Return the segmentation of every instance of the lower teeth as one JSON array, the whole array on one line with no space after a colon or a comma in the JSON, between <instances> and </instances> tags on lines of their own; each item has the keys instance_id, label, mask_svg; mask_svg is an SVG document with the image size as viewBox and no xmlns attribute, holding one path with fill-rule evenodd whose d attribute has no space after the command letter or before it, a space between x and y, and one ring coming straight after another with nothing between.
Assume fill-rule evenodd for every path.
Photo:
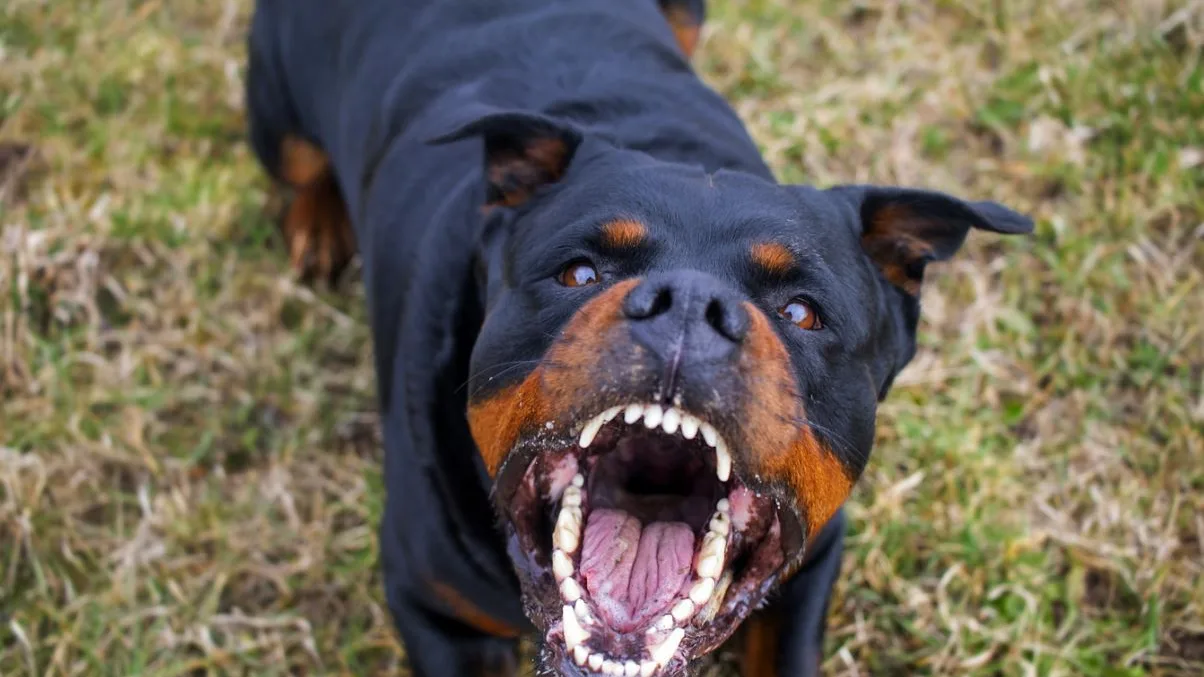
<instances>
[{"instance_id":1,"label":"lower teeth","mask_svg":"<svg viewBox=\"0 0 1204 677\"><path fill-rule=\"evenodd\" d=\"M730 504L726 499L719 501L702 543L695 566L696 579L687 596L679 600L647 630L647 634L663 637L657 644L646 647L651 659L638 663L633 660L619 661L590 651L585 644L591 634L584 627L595 623L583 596L581 585L573 577L575 567L571 555L580 545L582 512L580 507L582 476L578 473L563 503L554 534L553 570L560 583L561 596L565 603L563 626L566 644L576 664L605 675L625 675L650 677L674 657L685 634L685 629L679 626L696 616L700 622L710 622L717 614L732 578L731 572L723 570L728 535L731 530Z\"/></svg>"}]
</instances>

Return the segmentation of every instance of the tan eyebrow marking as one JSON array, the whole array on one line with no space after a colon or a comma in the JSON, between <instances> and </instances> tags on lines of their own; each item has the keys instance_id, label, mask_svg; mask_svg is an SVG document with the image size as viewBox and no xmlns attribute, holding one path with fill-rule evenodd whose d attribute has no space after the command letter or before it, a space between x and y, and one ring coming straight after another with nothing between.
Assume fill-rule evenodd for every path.
<instances>
[{"instance_id":1,"label":"tan eyebrow marking","mask_svg":"<svg viewBox=\"0 0 1204 677\"><path fill-rule=\"evenodd\" d=\"M639 246L648 237L648 229L643 223L629 219L619 219L605 224L601 230L603 244L614 249L629 249Z\"/></svg>"},{"instance_id":2,"label":"tan eyebrow marking","mask_svg":"<svg viewBox=\"0 0 1204 677\"><path fill-rule=\"evenodd\" d=\"M751 248L751 258L754 263L770 274L779 275L784 275L794 268L797 262L792 252L783 244L772 242L755 243Z\"/></svg>"}]
</instances>

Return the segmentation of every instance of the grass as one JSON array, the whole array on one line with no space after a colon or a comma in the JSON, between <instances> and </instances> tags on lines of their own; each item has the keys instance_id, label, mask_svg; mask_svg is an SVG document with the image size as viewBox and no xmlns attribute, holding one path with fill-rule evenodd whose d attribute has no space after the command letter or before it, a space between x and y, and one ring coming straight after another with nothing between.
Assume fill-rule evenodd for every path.
<instances>
[{"instance_id":1,"label":"grass","mask_svg":"<svg viewBox=\"0 0 1204 677\"><path fill-rule=\"evenodd\" d=\"M1204 4L1196 0L728 1L715 4L697 62L706 79L730 97L784 181L872 181L922 185L1004 202L1037 216L1037 233L1027 241L973 237L961 258L935 271L925 297L922 349L883 409L875 458L854 498L845 573L832 609L826 668L831 675L1204 675ZM382 503L370 348L360 290L316 291L292 282L267 209L268 186L243 142L243 34L250 1L7 0L0 16L0 675L389 674L405 665L380 594L374 527Z\"/></svg>"}]
</instances>

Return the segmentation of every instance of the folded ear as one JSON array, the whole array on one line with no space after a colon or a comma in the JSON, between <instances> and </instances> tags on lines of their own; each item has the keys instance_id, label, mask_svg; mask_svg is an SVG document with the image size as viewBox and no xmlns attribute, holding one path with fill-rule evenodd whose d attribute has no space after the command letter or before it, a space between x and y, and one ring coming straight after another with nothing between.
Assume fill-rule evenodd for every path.
<instances>
[{"instance_id":1,"label":"folded ear","mask_svg":"<svg viewBox=\"0 0 1204 677\"><path fill-rule=\"evenodd\" d=\"M831 188L831 192L852 203L860 215L862 246L866 253L878 266L887 280L913 296L919 296L924 268L929 262L946 260L952 257L962 245L970 229L974 228L1005 234L1024 234L1033 232L1033 222L1027 217L994 202L968 202L942 193L911 189L850 185Z\"/></svg>"},{"instance_id":2,"label":"folded ear","mask_svg":"<svg viewBox=\"0 0 1204 677\"><path fill-rule=\"evenodd\" d=\"M524 202L541 186L557 182L561 178L581 141L580 132L563 122L532 113L518 112L492 112L478 117L450 132L431 140L431 144L443 144L478 136L484 140L485 162L485 173L488 186L487 204L491 206L516 206Z\"/></svg>"}]
</instances>

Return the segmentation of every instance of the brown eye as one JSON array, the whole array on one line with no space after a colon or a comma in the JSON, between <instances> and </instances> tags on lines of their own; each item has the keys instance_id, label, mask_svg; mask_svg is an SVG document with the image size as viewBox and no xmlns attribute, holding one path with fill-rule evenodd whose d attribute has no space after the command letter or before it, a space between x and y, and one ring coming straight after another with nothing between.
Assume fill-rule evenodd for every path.
<instances>
[{"instance_id":1,"label":"brown eye","mask_svg":"<svg viewBox=\"0 0 1204 677\"><path fill-rule=\"evenodd\" d=\"M817 330L823 328L818 315L812 305L803 299L795 298L778 311L782 316L797 326L805 330Z\"/></svg>"},{"instance_id":2,"label":"brown eye","mask_svg":"<svg viewBox=\"0 0 1204 677\"><path fill-rule=\"evenodd\" d=\"M567 287L580 287L598 283L598 274L595 268L587 262L579 261L570 264L565 267L560 274L559 279L560 283Z\"/></svg>"}]
</instances>

